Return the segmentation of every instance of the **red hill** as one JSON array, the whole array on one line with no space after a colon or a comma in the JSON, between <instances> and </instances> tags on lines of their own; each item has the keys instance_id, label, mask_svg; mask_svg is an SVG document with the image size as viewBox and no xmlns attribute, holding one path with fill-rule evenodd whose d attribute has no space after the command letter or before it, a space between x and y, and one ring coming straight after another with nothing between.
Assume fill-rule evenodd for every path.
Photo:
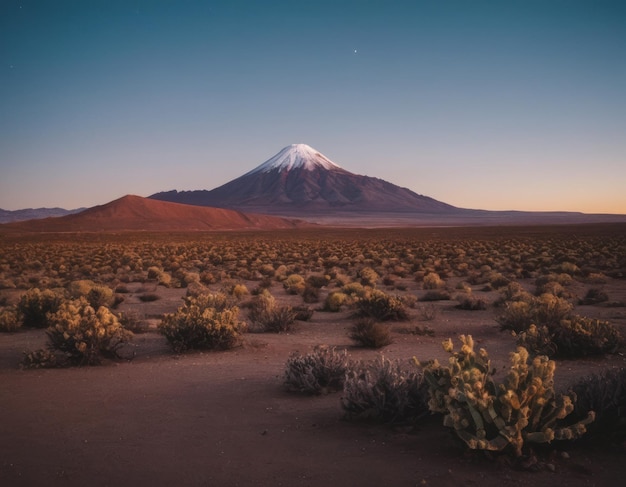
<instances>
[{"instance_id":1,"label":"red hill","mask_svg":"<svg viewBox=\"0 0 626 487\"><path fill-rule=\"evenodd\" d=\"M56 218L48 218L7 224L0 227L9 230L32 232L86 232L149 231L160 232L183 231L204 231L254 229L268 230L311 226L301 221L264 215L243 213L239 211L219 208L203 207L154 200L132 195L128 195L109 203L90 208L79 213Z\"/></svg>"}]
</instances>

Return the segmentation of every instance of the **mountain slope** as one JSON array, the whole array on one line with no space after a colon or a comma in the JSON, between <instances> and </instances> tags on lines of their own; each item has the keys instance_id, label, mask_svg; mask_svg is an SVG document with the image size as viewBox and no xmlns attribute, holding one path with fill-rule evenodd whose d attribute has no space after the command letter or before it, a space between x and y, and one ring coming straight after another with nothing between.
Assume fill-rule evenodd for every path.
<instances>
[{"instance_id":1,"label":"mountain slope","mask_svg":"<svg viewBox=\"0 0 626 487\"><path fill-rule=\"evenodd\" d=\"M56 218L50 218L5 224L1 228L8 230L31 232L88 232L111 231L155 231L159 232L182 231L207 231L216 230L296 228L309 225L298 221L264 215L254 215L232 210L217 208L208 208L153 200L133 195L128 195L109 203L90 208L79 213Z\"/></svg>"},{"instance_id":2,"label":"mountain slope","mask_svg":"<svg viewBox=\"0 0 626 487\"><path fill-rule=\"evenodd\" d=\"M283 149L277 154L251 171L213 190L185 191L171 191L154 194L149 198L195 205L238 209L268 213L305 215L307 211L342 211L450 213L458 210L454 207L377 178L354 174L342 168L306 144L294 144Z\"/></svg>"}]
</instances>

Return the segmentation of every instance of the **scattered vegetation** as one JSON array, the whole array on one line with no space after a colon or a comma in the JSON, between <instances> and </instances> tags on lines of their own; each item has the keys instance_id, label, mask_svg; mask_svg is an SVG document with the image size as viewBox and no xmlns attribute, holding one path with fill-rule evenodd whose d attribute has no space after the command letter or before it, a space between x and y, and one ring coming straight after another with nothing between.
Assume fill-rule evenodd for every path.
<instances>
[{"instance_id":1,"label":"scattered vegetation","mask_svg":"<svg viewBox=\"0 0 626 487\"><path fill-rule=\"evenodd\" d=\"M319 345L311 352L303 355L296 352L291 354L287 361L283 384L289 391L315 395L324 394L341 390L350 361L346 351L338 352L333 348L326 346Z\"/></svg>"},{"instance_id":2,"label":"scattered vegetation","mask_svg":"<svg viewBox=\"0 0 626 487\"><path fill-rule=\"evenodd\" d=\"M178 353L193 349L224 350L232 348L239 344L246 328L245 323L238 321L239 309L235 306L227 308L227 299L223 294L200 296L196 298L187 298L185 304L174 313L166 314L158 327L159 331L164 335L174 350Z\"/></svg>"},{"instance_id":3,"label":"scattered vegetation","mask_svg":"<svg viewBox=\"0 0 626 487\"><path fill-rule=\"evenodd\" d=\"M250 308L248 315L253 331L261 331L277 333L292 331L298 312L288 305L282 306L277 304L275 299L270 293L257 296L254 300Z\"/></svg>"},{"instance_id":4,"label":"scattered vegetation","mask_svg":"<svg viewBox=\"0 0 626 487\"><path fill-rule=\"evenodd\" d=\"M349 334L350 338L363 347L379 349L392 343L391 333L389 327L377 321L370 317L362 318L356 320Z\"/></svg>"},{"instance_id":5,"label":"scattered vegetation","mask_svg":"<svg viewBox=\"0 0 626 487\"><path fill-rule=\"evenodd\" d=\"M593 410L595 414L595 421L588 426L588 436L592 439L596 439L604 443L608 440L623 441L626 437L626 367L608 369L603 372L582 379L571 387L571 391L575 396L573 416L579 421L584 419L586 411Z\"/></svg>"},{"instance_id":6,"label":"scattered vegetation","mask_svg":"<svg viewBox=\"0 0 626 487\"><path fill-rule=\"evenodd\" d=\"M71 364L86 365L95 365L100 363L103 358L112 358L117 357L117 350L124 344L132 339L133 334L122 327L116 316L104 306L94 309L86 298L82 297L76 300L68 300L63 302L55 313L49 315L50 327L46 330L49 340L50 348L62 352Z\"/></svg>"},{"instance_id":7,"label":"scattered vegetation","mask_svg":"<svg viewBox=\"0 0 626 487\"><path fill-rule=\"evenodd\" d=\"M381 356L380 359L367 363L359 363L347 372L341 401L341 405L347 417L351 419L367 419L390 423L414 421L429 414L427 402L427 390L422 376L414 368L407 370L402 368L398 362L393 362Z\"/></svg>"}]
</instances>

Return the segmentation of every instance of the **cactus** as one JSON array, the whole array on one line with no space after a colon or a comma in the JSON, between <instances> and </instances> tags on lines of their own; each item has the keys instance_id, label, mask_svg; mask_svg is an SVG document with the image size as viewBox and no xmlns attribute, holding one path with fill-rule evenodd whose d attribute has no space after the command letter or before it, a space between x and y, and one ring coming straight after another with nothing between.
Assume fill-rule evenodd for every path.
<instances>
[{"instance_id":1,"label":"cactus","mask_svg":"<svg viewBox=\"0 0 626 487\"><path fill-rule=\"evenodd\" d=\"M459 352L454 351L452 341L448 339L443 344L445 350L450 354L449 364L446 368L436 362L421 364L425 380L429 383L430 393L429 407L432 411L444 413L444 425L453 428L459 437L469 448L496 451L511 450L515 456L521 456L524 443L548 443L555 439L575 439L586 432L585 425L594 420L594 413L590 411L586 418L572 425L567 426L560 424L562 420L573 411L573 398L569 395L555 394L553 382L555 363L544 356L535 357L528 365L528 352L522 346L510 355L511 364L508 374L502 383L498 384L493 380L493 374L487 352L483 349L475 352L472 336L461 336L462 347Z\"/></svg>"}]
</instances>

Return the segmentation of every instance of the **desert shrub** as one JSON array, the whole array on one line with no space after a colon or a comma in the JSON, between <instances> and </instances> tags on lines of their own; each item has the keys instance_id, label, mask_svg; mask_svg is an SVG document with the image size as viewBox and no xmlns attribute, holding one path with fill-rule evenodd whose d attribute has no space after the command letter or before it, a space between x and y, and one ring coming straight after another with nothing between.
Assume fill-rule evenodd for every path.
<instances>
[{"instance_id":1,"label":"desert shrub","mask_svg":"<svg viewBox=\"0 0 626 487\"><path fill-rule=\"evenodd\" d=\"M355 303L356 309L355 316L362 317L370 317L380 321L401 320L405 320L409 318L403 300L398 297L389 295L381 291L374 290L366 297L357 299Z\"/></svg>"},{"instance_id":2,"label":"desert shrub","mask_svg":"<svg viewBox=\"0 0 626 487\"><path fill-rule=\"evenodd\" d=\"M569 319L565 319L557 326L551 328L552 340L556 349L555 356L566 358L582 357L592 355L596 355L616 352L623 341L616 327L609 322L573 315Z\"/></svg>"},{"instance_id":3,"label":"desert shrub","mask_svg":"<svg viewBox=\"0 0 626 487\"><path fill-rule=\"evenodd\" d=\"M570 390L575 394L574 409L572 416L579 420L584 419L586 412L590 410L595 411L596 420L587 427L590 438L604 442L608 439L614 439L621 442L626 436L626 367L608 369L600 374L595 374L582 379L573 385Z\"/></svg>"},{"instance_id":4,"label":"desert shrub","mask_svg":"<svg viewBox=\"0 0 626 487\"><path fill-rule=\"evenodd\" d=\"M414 325L412 326L408 326L402 327L397 329L397 332L405 334L420 336L435 336L435 332L431 327L425 326Z\"/></svg>"},{"instance_id":5,"label":"desert shrub","mask_svg":"<svg viewBox=\"0 0 626 487\"><path fill-rule=\"evenodd\" d=\"M609 295L604 291L598 288L590 288L585 295L580 301L579 299L579 304L584 305L593 305L609 301Z\"/></svg>"},{"instance_id":6,"label":"desert shrub","mask_svg":"<svg viewBox=\"0 0 626 487\"><path fill-rule=\"evenodd\" d=\"M553 336L547 326L542 326L538 327L532 323L526 330L519 333L517 340L517 345L524 348L528 351L535 355L545 355L550 357L554 357L557 351L557 347L553 340Z\"/></svg>"},{"instance_id":7,"label":"desert shrub","mask_svg":"<svg viewBox=\"0 0 626 487\"><path fill-rule=\"evenodd\" d=\"M117 315L118 320L123 327L133 333L133 334L144 333L148 331L148 325L145 321L141 321L137 313L132 311L130 312L118 312Z\"/></svg>"},{"instance_id":8,"label":"desert shrub","mask_svg":"<svg viewBox=\"0 0 626 487\"><path fill-rule=\"evenodd\" d=\"M432 290L439 289L445 287L445 282L443 281L438 273L431 272L425 275L423 279L423 288L427 290Z\"/></svg>"},{"instance_id":9,"label":"desert shrub","mask_svg":"<svg viewBox=\"0 0 626 487\"><path fill-rule=\"evenodd\" d=\"M234 304L232 297L224 293L206 293L193 297L185 297L185 303L190 306L195 305L202 309L211 308L221 311L232 308Z\"/></svg>"},{"instance_id":10,"label":"desert shrub","mask_svg":"<svg viewBox=\"0 0 626 487\"><path fill-rule=\"evenodd\" d=\"M105 306L109 307L113 305L115 298L113 290L107 286L101 285L89 280L72 281L69 286L70 296L75 299L82 297L86 298L90 305L95 309L97 309L101 306Z\"/></svg>"},{"instance_id":11,"label":"desert shrub","mask_svg":"<svg viewBox=\"0 0 626 487\"><path fill-rule=\"evenodd\" d=\"M489 277L489 283L493 289L498 289L502 288L506 286L510 283L510 280L500 273L497 272L492 274Z\"/></svg>"},{"instance_id":12,"label":"desert shrub","mask_svg":"<svg viewBox=\"0 0 626 487\"><path fill-rule=\"evenodd\" d=\"M341 292L347 296L353 299L359 297L365 297L369 292L364 288L362 284L357 282L352 282L346 284L341 287Z\"/></svg>"},{"instance_id":13,"label":"desert shrub","mask_svg":"<svg viewBox=\"0 0 626 487\"><path fill-rule=\"evenodd\" d=\"M414 421L428 414L427 397L428 392L421 375L414 370L404 370L398 362L392 362L382 356L378 359L369 363L361 363L347 371L345 379L341 405L348 419L368 419L390 423Z\"/></svg>"},{"instance_id":14,"label":"desert shrub","mask_svg":"<svg viewBox=\"0 0 626 487\"><path fill-rule=\"evenodd\" d=\"M124 329L114 314L103 306L95 310L84 297L74 300L68 300L63 302L55 313L49 315L50 327L46 330L49 340L50 347L64 353L71 363L81 365L98 365L103 357L116 357L120 346L132 339L132 333Z\"/></svg>"},{"instance_id":15,"label":"desert shrub","mask_svg":"<svg viewBox=\"0 0 626 487\"><path fill-rule=\"evenodd\" d=\"M24 352L24 356L20 364L22 368L30 369L47 368L52 368L61 367L68 364L68 361L63 357L59 357L59 355L52 350L48 349L40 349L30 352Z\"/></svg>"},{"instance_id":16,"label":"desert shrub","mask_svg":"<svg viewBox=\"0 0 626 487\"><path fill-rule=\"evenodd\" d=\"M360 270L358 274L362 285L365 286L375 287L377 281L379 277L378 273L370 267L365 267Z\"/></svg>"},{"instance_id":17,"label":"desert shrub","mask_svg":"<svg viewBox=\"0 0 626 487\"><path fill-rule=\"evenodd\" d=\"M303 277L297 274L290 274L283 282L283 286L288 294L302 294L305 288L305 281Z\"/></svg>"},{"instance_id":18,"label":"desert shrub","mask_svg":"<svg viewBox=\"0 0 626 487\"><path fill-rule=\"evenodd\" d=\"M392 343L390 329L385 325L376 321L372 317L367 317L356 320L349 333L349 337L361 346L371 348L381 348Z\"/></svg>"},{"instance_id":19,"label":"desert shrub","mask_svg":"<svg viewBox=\"0 0 626 487\"><path fill-rule=\"evenodd\" d=\"M302 292L302 296L305 303L315 303L319 301L319 288L307 284Z\"/></svg>"},{"instance_id":20,"label":"desert shrub","mask_svg":"<svg viewBox=\"0 0 626 487\"><path fill-rule=\"evenodd\" d=\"M544 294L538 297L530 295L525 295L524 300L514 301L505 303L505 307L503 313L496 318L502 330L511 330L518 333L525 330L532 324L551 327L559 324L562 320L567 318L574 307L566 300L550 294Z\"/></svg>"},{"instance_id":21,"label":"desert shrub","mask_svg":"<svg viewBox=\"0 0 626 487\"><path fill-rule=\"evenodd\" d=\"M432 290L425 293L420 299L420 301L427 302L433 301L450 300L451 296L449 292L445 290Z\"/></svg>"},{"instance_id":22,"label":"desert shrub","mask_svg":"<svg viewBox=\"0 0 626 487\"><path fill-rule=\"evenodd\" d=\"M330 280L330 275L320 275L312 274L307 277L306 282L307 286L315 288L321 288L329 284Z\"/></svg>"},{"instance_id":23,"label":"desert shrub","mask_svg":"<svg viewBox=\"0 0 626 487\"><path fill-rule=\"evenodd\" d=\"M50 323L48 317L49 314L57 311L63 301L62 296L50 290L41 291L37 288L33 288L22 295L17 305L17 310L20 318L24 326L43 328L48 327Z\"/></svg>"},{"instance_id":24,"label":"desert shrub","mask_svg":"<svg viewBox=\"0 0 626 487\"><path fill-rule=\"evenodd\" d=\"M283 384L289 391L310 394L319 394L333 392L341 390L350 361L346 351L338 352L333 348L319 345L314 348L313 352L303 355L293 352L287 361Z\"/></svg>"},{"instance_id":25,"label":"desert shrub","mask_svg":"<svg viewBox=\"0 0 626 487\"><path fill-rule=\"evenodd\" d=\"M0 309L0 332L13 332L18 330L22 326L22 322L19 320L18 313L16 307L13 306Z\"/></svg>"},{"instance_id":26,"label":"desert shrub","mask_svg":"<svg viewBox=\"0 0 626 487\"><path fill-rule=\"evenodd\" d=\"M504 305L509 302L528 301L532 300L532 294L528 293L518 282L512 281L507 286L500 290L500 298L494 302L494 306L499 307Z\"/></svg>"},{"instance_id":27,"label":"desert shrub","mask_svg":"<svg viewBox=\"0 0 626 487\"><path fill-rule=\"evenodd\" d=\"M250 294L248 288L243 284L235 284L230 291L230 294L234 297L238 299L241 299L242 297Z\"/></svg>"},{"instance_id":28,"label":"desert shrub","mask_svg":"<svg viewBox=\"0 0 626 487\"><path fill-rule=\"evenodd\" d=\"M347 300L347 295L342 292L331 292L327 297L324 304L323 310L333 312L339 312L344 304Z\"/></svg>"},{"instance_id":29,"label":"desert shrub","mask_svg":"<svg viewBox=\"0 0 626 487\"><path fill-rule=\"evenodd\" d=\"M246 327L244 323L238 320L239 311L238 307L225 307L226 300L225 295L204 295L197 298L186 298L183 306L179 307L175 313L166 314L158 327L159 332L163 334L174 350L179 353L192 349L224 350L232 348L239 344Z\"/></svg>"},{"instance_id":30,"label":"desert shrub","mask_svg":"<svg viewBox=\"0 0 626 487\"><path fill-rule=\"evenodd\" d=\"M148 279L152 279L157 280L158 284L162 285L169 288L172 282L172 278L171 275L160 268L155 266L150 266L147 271L147 275Z\"/></svg>"},{"instance_id":31,"label":"desert shrub","mask_svg":"<svg viewBox=\"0 0 626 487\"><path fill-rule=\"evenodd\" d=\"M428 383L430 392L429 406L432 411L444 414L444 425L453 428L458 437L471 449L499 451L507 451L519 458L523 453L523 447L529 443L549 443L554 440L574 439L583 435L594 416L592 412L576 423L567 425L563 421L574 409L572 396L555 393L554 386L555 363L544 356L535 357L528 365L528 353L522 346L510 355L511 366L503 383L496 383L492 376L493 372L487 352L482 349L476 354L472 337L461 335L462 349L455 353L451 340L443 342L444 349L450 354L449 364L443 367L436 360L422 365L424 377Z\"/></svg>"},{"instance_id":32,"label":"desert shrub","mask_svg":"<svg viewBox=\"0 0 626 487\"><path fill-rule=\"evenodd\" d=\"M296 314L295 319L299 321L306 321L310 320L313 315L314 311L313 309L307 306L298 306L293 308L293 310Z\"/></svg>"},{"instance_id":33,"label":"desert shrub","mask_svg":"<svg viewBox=\"0 0 626 487\"><path fill-rule=\"evenodd\" d=\"M470 296L462 296L458 297L459 304L456 306L458 309L474 311L477 310L483 310L487 309L487 303L484 299L469 295Z\"/></svg>"},{"instance_id":34,"label":"desert shrub","mask_svg":"<svg viewBox=\"0 0 626 487\"><path fill-rule=\"evenodd\" d=\"M292 330L297 314L291 306L281 306L277 304L274 297L266 294L257 296L251 306L248 315L254 330L278 333Z\"/></svg>"},{"instance_id":35,"label":"desert shrub","mask_svg":"<svg viewBox=\"0 0 626 487\"><path fill-rule=\"evenodd\" d=\"M558 282L550 281L537 287L536 294L539 295L546 294L550 294L558 297L567 299L572 296L570 292Z\"/></svg>"}]
</instances>

